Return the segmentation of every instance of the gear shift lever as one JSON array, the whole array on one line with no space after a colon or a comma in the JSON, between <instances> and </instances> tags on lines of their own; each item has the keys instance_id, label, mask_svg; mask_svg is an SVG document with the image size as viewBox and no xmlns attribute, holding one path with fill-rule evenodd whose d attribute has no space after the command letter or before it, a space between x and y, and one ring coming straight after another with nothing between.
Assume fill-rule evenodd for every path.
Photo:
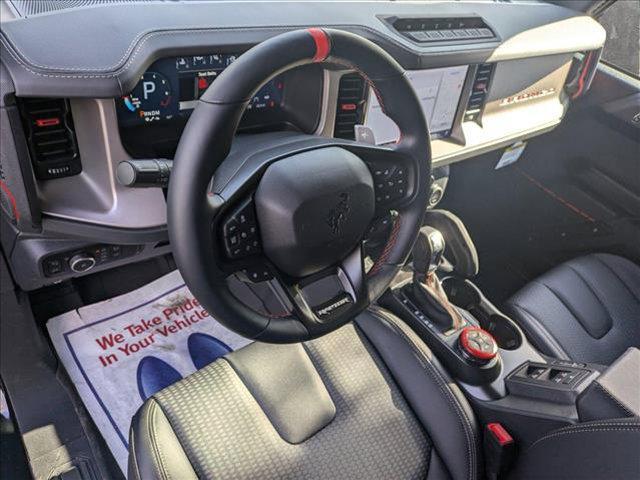
<instances>
[{"instance_id":1,"label":"gear shift lever","mask_svg":"<svg viewBox=\"0 0 640 480\"><path fill-rule=\"evenodd\" d=\"M451 212L444 210L435 209L433 210L428 210L425 215L425 224L426 224L440 231L443 237L447 239L448 245L447 259L452 261L453 265L453 273L465 278L471 278L477 275L479 268L478 255L474 244L466 228L460 218Z\"/></svg>"},{"instance_id":2,"label":"gear shift lever","mask_svg":"<svg viewBox=\"0 0 640 480\"><path fill-rule=\"evenodd\" d=\"M428 315L431 320L445 331L461 328L465 323L461 315L449 301L435 272L441 262L445 248L445 241L441 232L433 227L423 226L420 231L413 249L413 266L414 270L413 285L413 293L418 306Z\"/></svg>"},{"instance_id":3,"label":"gear shift lever","mask_svg":"<svg viewBox=\"0 0 640 480\"><path fill-rule=\"evenodd\" d=\"M420 274L426 276L436 271L442 260L445 247L445 241L442 233L438 230L429 226L425 226L421 229L413 249L413 265L415 274Z\"/></svg>"}]
</instances>

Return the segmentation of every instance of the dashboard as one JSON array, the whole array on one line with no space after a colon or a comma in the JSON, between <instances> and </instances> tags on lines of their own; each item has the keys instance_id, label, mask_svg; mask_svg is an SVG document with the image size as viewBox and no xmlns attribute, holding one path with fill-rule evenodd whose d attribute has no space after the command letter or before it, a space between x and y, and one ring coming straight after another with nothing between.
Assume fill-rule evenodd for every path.
<instances>
[{"instance_id":1,"label":"dashboard","mask_svg":"<svg viewBox=\"0 0 640 480\"><path fill-rule=\"evenodd\" d=\"M505 148L513 143L547 133L561 123L572 99L588 90L606 34L594 19L559 6L535 0L423 2L401 1L230 1L166 2L93 0L90 7L84 2L0 2L0 114L2 119L0 208L4 227L1 239L18 283L27 290L84 274L65 267L70 254L100 255L91 272L169 253L165 192L159 188L131 189L117 183L116 168L123 159L172 159L183 130L201 95L232 62L259 42L289 30L317 26L343 29L365 37L382 48L405 68L430 125L432 161L436 169ZM339 64L312 64L286 71L257 90L240 123L239 134L289 130L324 136L386 144L398 139L398 128L384 114L375 96L359 73Z\"/></svg>"}]
</instances>

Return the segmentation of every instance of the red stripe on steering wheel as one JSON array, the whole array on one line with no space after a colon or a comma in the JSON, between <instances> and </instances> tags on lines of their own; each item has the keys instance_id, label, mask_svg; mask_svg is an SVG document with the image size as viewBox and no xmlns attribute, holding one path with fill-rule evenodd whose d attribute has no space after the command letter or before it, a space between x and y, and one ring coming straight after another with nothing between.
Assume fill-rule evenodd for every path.
<instances>
[{"instance_id":1,"label":"red stripe on steering wheel","mask_svg":"<svg viewBox=\"0 0 640 480\"><path fill-rule=\"evenodd\" d=\"M308 31L314 39L316 47L316 52L313 58L313 62L321 62L325 60L328 56L331 48L329 39L326 33L322 29L318 28L309 28Z\"/></svg>"}]
</instances>

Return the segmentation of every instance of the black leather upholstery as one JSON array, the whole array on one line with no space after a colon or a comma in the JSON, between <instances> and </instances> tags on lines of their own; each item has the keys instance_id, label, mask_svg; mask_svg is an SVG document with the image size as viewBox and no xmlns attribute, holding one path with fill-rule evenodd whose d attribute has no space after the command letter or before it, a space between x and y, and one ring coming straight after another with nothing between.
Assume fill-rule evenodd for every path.
<instances>
[{"instance_id":1,"label":"black leather upholstery","mask_svg":"<svg viewBox=\"0 0 640 480\"><path fill-rule=\"evenodd\" d=\"M221 359L155 395L147 401L133 419L130 438L129 477L134 479L201 478L412 478L473 480L481 477L479 442L476 423L470 406L421 340L406 325L389 313L376 311L361 314L355 322L321 338L303 344L285 345L252 344Z\"/></svg>"},{"instance_id":2,"label":"black leather upholstery","mask_svg":"<svg viewBox=\"0 0 640 480\"><path fill-rule=\"evenodd\" d=\"M621 257L608 254L591 254L562 264L527 285L506 302L505 310L522 327L530 341L542 352L553 357L609 365L629 347L640 347L640 267Z\"/></svg>"},{"instance_id":3,"label":"black leather upholstery","mask_svg":"<svg viewBox=\"0 0 640 480\"><path fill-rule=\"evenodd\" d=\"M588 422L553 431L538 440L519 455L517 466L508 478L512 480L555 480L560 479L583 480L627 480L640 478L640 459L638 455L640 448L640 417Z\"/></svg>"}]
</instances>

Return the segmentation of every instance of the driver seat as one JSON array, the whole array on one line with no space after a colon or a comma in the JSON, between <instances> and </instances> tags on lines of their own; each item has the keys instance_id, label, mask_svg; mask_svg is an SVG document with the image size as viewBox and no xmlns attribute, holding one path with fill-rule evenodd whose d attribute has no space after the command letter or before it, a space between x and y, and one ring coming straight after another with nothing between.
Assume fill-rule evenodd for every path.
<instances>
[{"instance_id":1,"label":"driver seat","mask_svg":"<svg viewBox=\"0 0 640 480\"><path fill-rule=\"evenodd\" d=\"M255 343L231 353L149 398L132 419L129 448L129 476L130 480L218 478L245 478L368 479L419 478L430 480L472 480L485 477L481 467L479 431L471 409L463 395L417 335L398 318L378 308L361 314L355 321L323 337L303 344L281 345ZM601 478L633 478L637 471L634 451L640 429L640 418L581 423L547 434L523 452L510 478L527 479L554 478L592 479L595 470L604 474Z\"/></svg>"},{"instance_id":2,"label":"driver seat","mask_svg":"<svg viewBox=\"0 0 640 480\"><path fill-rule=\"evenodd\" d=\"M279 345L255 343L228 355L152 396L133 418L130 436L129 479L255 478L435 478L471 479L479 477L479 439L473 412L457 387L445 373L422 341L401 320L380 310L364 312L355 321L328 335L302 344Z\"/></svg>"}]
</instances>

